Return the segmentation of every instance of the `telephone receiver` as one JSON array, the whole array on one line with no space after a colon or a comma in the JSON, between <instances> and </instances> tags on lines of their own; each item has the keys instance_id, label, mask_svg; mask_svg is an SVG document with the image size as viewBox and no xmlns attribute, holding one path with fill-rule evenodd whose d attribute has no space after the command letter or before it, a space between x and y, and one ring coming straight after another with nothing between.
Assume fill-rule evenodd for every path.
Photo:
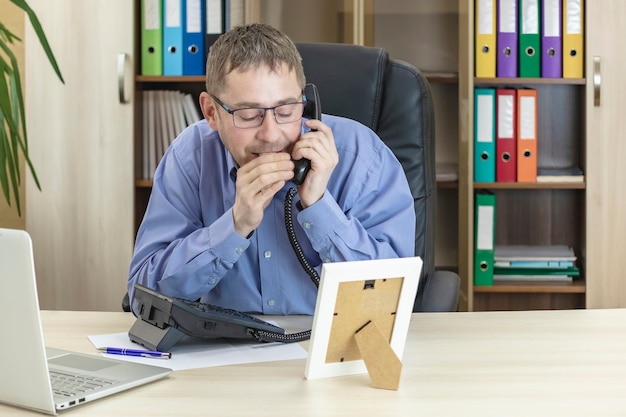
<instances>
[{"instance_id":1,"label":"telephone receiver","mask_svg":"<svg viewBox=\"0 0 626 417\"><path fill-rule=\"evenodd\" d=\"M312 83L305 85L304 91L304 95L306 99L304 106L303 113L304 118L321 120L321 108L319 95L316 86ZM293 182L297 185L301 185L304 181L307 174L311 166L310 160L303 158L302 159L295 161L294 175Z\"/></svg>"}]
</instances>

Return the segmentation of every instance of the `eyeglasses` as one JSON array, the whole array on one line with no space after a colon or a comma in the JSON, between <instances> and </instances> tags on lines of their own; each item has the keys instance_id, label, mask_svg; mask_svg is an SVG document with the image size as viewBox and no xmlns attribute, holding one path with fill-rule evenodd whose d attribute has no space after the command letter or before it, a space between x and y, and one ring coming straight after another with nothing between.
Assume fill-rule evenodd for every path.
<instances>
[{"instance_id":1,"label":"eyeglasses","mask_svg":"<svg viewBox=\"0 0 626 417\"><path fill-rule=\"evenodd\" d=\"M277 106L265 108L263 107L254 107L235 109L231 109L215 96L211 95L215 102L233 117L233 122L235 127L245 129L258 127L262 125L265 115L268 110L272 110L275 120L279 124L286 124L296 122L301 120L306 99L303 95L303 101L282 104Z\"/></svg>"}]
</instances>

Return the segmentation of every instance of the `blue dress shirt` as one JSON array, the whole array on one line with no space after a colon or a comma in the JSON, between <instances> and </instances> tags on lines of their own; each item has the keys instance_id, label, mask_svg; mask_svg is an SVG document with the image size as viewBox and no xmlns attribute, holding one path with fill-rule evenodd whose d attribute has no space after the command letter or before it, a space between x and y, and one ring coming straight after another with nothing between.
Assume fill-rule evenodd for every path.
<instances>
[{"instance_id":1,"label":"blue dress shirt","mask_svg":"<svg viewBox=\"0 0 626 417\"><path fill-rule=\"evenodd\" d=\"M246 312L278 315L295 314L314 314L317 288L300 265L288 240L284 222L284 200L291 183L278 192L265 210L263 221L248 239L235 233L232 210L235 199L236 163L217 135L204 119L188 127L173 141L160 162L155 174L152 191L146 212L138 233L128 280L129 295L133 301L135 282L171 296L194 299ZM322 262L379 259L414 256L415 218L413 200L402 167L388 147L367 127L349 119L324 114L323 121L332 129L340 160L329 181L327 191L321 200L304 210L298 210L294 202L294 219L296 234L308 261L319 273Z\"/></svg>"}]
</instances>

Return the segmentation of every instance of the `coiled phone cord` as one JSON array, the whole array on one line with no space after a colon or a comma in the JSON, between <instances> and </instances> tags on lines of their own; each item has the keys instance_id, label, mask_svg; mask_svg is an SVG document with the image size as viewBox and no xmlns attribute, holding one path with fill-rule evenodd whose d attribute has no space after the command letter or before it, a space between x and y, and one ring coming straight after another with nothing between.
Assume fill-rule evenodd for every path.
<instances>
[{"instance_id":1,"label":"coiled phone cord","mask_svg":"<svg viewBox=\"0 0 626 417\"><path fill-rule=\"evenodd\" d=\"M265 331L265 330L248 329L248 331L257 341L262 342L272 342L291 343L298 342L310 339L311 335L311 330L308 330L296 333L288 334L282 334L274 332Z\"/></svg>"},{"instance_id":2,"label":"coiled phone cord","mask_svg":"<svg viewBox=\"0 0 626 417\"><path fill-rule=\"evenodd\" d=\"M320 279L319 275L315 269L309 264L299 243L296 236L293 219L293 199L298 190L294 187L289 189L285 198L284 207L284 216L286 229L290 243L301 265L316 286L319 287Z\"/></svg>"},{"instance_id":3,"label":"coiled phone cord","mask_svg":"<svg viewBox=\"0 0 626 417\"><path fill-rule=\"evenodd\" d=\"M295 253L300 264L316 286L319 287L320 277L316 270L309 264L299 243L296 237L293 219L293 200L297 192L297 188L293 187L288 190L284 204L284 215L287 234L291 245ZM279 342L288 343L297 342L309 339L311 335L311 330L290 334L283 334L260 330L249 329L250 334L258 341L269 342Z\"/></svg>"}]
</instances>

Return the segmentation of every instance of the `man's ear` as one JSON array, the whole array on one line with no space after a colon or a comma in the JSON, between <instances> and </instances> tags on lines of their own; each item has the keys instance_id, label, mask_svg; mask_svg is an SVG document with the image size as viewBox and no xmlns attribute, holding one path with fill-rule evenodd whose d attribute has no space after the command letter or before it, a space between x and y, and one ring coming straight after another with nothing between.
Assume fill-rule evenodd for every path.
<instances>
[{"instance_id":1,"label":"man's ear","mask_svg":"<svg viewBox=\"0 0 626 417\"><path fill-rule=\"evenodd\" d=\"M201 92L199 99L200 106L204 117L208 122L209 126L214 130L217 130L217 109L214 101L210 95L206 92Z\"/></svg>"}]
</instances>

